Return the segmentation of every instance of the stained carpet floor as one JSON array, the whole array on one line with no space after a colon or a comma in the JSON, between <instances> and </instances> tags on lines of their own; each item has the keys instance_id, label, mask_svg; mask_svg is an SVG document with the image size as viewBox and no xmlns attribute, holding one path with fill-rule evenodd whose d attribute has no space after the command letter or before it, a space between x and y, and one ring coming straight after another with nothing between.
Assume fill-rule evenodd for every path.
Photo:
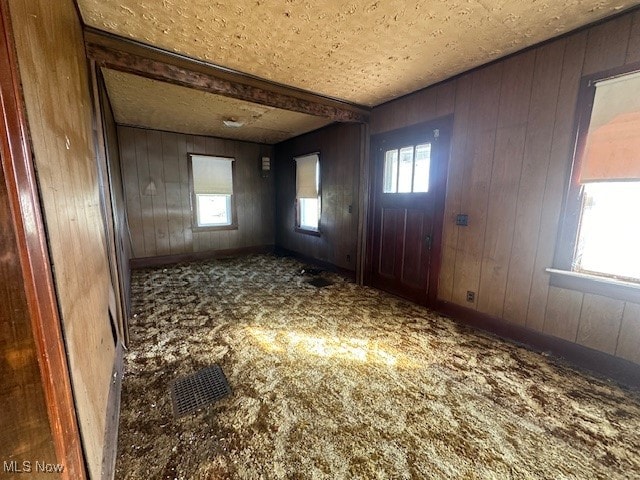
<instances>
[{"instance_id":1,"label":"stained carpet floor","mask_svg":"<svg viewBox=\"0 0 640 480\"><path fill-rule=\"evenodd\" d=\"M475 478L614 479L640 478L640 394L574 370L546 356L472 330L415 305L328 274L335 284L321 289L308 285L297 261L264 255L133 272L133 314L130 350L126 353L119 435L117 479L421 479ZM214 363L221 365L234 392L228 397L195 414L174 420L169 389L170 380Z\"/></svg>"}]
</instances>

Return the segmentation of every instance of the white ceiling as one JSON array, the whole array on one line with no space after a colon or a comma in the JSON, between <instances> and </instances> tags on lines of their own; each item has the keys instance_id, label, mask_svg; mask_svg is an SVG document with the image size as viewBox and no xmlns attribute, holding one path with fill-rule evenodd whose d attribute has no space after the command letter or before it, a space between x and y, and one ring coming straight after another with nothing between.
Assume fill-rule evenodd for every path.
<instances>
[{"instance_id":1,"label":"white ceiling","mask_svg":"<svg viewBox=\"0 0 640 480\"><path fill-rule=\"evenodd\" d=\"M636 5L640 0L419 0L364 0L338 1L286 0L282 1L252 0L218 1L201 0L77 0L86 25L276 82L367 106L373 106L440 81L464 71Z\"/></svg>"}]
</instances>

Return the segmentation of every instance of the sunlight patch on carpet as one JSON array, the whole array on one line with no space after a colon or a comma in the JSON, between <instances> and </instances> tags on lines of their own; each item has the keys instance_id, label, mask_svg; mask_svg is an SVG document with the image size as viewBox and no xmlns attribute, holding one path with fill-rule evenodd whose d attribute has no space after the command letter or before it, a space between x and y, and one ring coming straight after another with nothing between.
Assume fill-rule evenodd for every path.
<instances>
[{"instance_id":1,"label":"sunlight patch on carpet","mask_svg":"<svg viewBox=\"0 0 640 480\"><path fill-rule=\"evenodd\" d=\"M246 330L249 335L254 338L262 349L271 353L276 353L292 355L300 357L312 356L345 361L381 365L389 367L408 368L414 369L421 367L413 359L384 345L380 342L367 339L350 337L312 335L294 330L281 330L253 327L247 327Z\"/></svg>"}]
</instances>

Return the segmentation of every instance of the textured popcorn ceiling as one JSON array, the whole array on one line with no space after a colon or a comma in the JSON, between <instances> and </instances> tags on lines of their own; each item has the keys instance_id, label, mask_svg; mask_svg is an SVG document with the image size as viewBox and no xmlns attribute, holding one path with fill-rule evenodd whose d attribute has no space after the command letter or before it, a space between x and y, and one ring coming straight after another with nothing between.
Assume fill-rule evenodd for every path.
<instances>
[{"instance_id":1,"label":"textured popcorn ceiling","mask_svg":"<svg viewBox=\"0 0 640 480\"><path fill-rule=\"evenodd\" d=\"M324 118L256 104L166 83L108 69L102 69L114 114L117 123L184 133L206 135L272 144L321 127L332 122ZM245 123L242 128L230 128L223 125L222 120L232 118Z\"/></svg>"},{"instance_id":2,"label":"textured popcorn ceiling","mask_svg":"<svg viewBox=\"0 0 640 480\"><path fill-rule=\"evenodd\" d=\"M84 20L90 26L274 81L357 103L372 106L434 83L497 58L607 16L640 2L628 0L443 0L371 0L331 1L293 0L277 1L255 0L214 1L208 0L77 0Z\"/></svg>"}]
</instances>

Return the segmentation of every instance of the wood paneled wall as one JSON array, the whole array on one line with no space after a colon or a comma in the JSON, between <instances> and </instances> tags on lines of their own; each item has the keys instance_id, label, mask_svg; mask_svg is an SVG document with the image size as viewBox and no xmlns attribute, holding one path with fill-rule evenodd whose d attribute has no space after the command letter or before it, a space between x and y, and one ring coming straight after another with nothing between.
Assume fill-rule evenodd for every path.
<instances>
[{"instance_id":1,"label":"wood paneled wall","mask_svg":"<svg viewBox=\"0 0 640 480\"><path fill-rule=\"evenodd\" d=\"M564 191L571 162L573 134L579 81L582 76L640 60L640 12L635 11L468 73L441 84L375 108L372 115L371 134L380 133L454 113L454 126L448 175L442 267L439 283L439 298L542 332L640 363L640 306L605 297L552 287L545 269L552 264ZM455 227L455 216L459 213L469 214L469 227ZM466 302L466 291L476 291L476 303Z\"/></svg>"},{"instance_id":2,"label":"wood paneled wall","mask_svg":"<svg viewBox=\"0 0 640 480\"><path fill-rule=\"evenodd\" d=\"M45 461L49 463L57 463L37 357L36 347L29 313L13 224L11 217L4 173L0 169L0 406L0 458L5 462L16 461L21 468L23 461Z\"/></svg>"},{"instance_id":3,"label":"wood paneled wall","mask_svg":"<svg viewBox=\"0 0 640 480\"><path fill-rule=\"evenodd\" d=\"M140 258L270 245L274 244L274 184L273 175L263 179L259 168L261 156L272 156L273 147L261 144L129 127L119 126L118 131L129 225L134 258ZM191 207L187 153L235 157L235 195L238 220L238 230L202 231L192 230L193 218ZM156 187L156 195L145 195L145 189L151 180Z\"/></svg>"},{"instance_id":4,"label":"wood paneled wall","mask_svg":"<svg viewBox=\"0 0 640 480\"><path fill-rule=\"evenodd\" d=\"M275 163L276 185L276 245L309 257L324 261L345 269L354 271L356 267L357 237L358 229L358 190L359 186L361 126L356 124L335 124L276 145ZM321 203L320 236L313 236L295 231L296 210L295 203L296 174L294 157L320 151Z\"/></svg>"},{"instance_id":5,"label":"wood paneled wall","mask_svg":"<svg viewBox=\"0 0 640 480\"><path fill-rule=\"evenodd\" d=\"M110 278L105 245L104 227L98 191L98 174L94 144L91 100L81 24L73 0L14 0L9 5L13 27L31 138L48 236L56 289L63 326L78 418L87 463L91 478L100 478L103 450L107 402L115 354L108 312Z\"/></svg>"}]
</instances>

